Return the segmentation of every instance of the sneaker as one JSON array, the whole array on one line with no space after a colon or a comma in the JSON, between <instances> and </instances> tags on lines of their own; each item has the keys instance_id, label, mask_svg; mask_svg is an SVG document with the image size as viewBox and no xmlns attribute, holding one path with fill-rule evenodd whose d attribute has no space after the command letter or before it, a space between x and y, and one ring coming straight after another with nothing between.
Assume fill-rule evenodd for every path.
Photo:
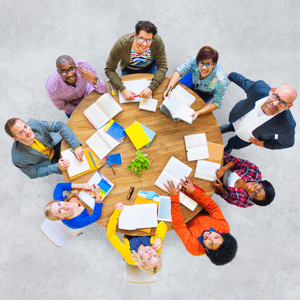
<instances>
[{"instance_id":1,"label":"sneaker","mask_svg":"<svg viewBox=\"0 0 300 300\"><path fill-rule=\"evenodd\" d=\"M223 125L222 125L219 127L222 134L232 131L233 131L232 129L232 125L230 124L225 124Z\"/></svg>"}]
</instances>

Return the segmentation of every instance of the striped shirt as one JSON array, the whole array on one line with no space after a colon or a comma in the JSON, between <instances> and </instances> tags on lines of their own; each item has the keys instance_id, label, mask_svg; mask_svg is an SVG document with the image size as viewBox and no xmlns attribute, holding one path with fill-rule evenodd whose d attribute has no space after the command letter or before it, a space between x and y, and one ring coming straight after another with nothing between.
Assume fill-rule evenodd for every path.
<instances>
[{"instance_id":1,"label":"striped shirt","mask_svg":"<svg viewBox=\"0 0 300 300\"><path fill-rule=\"evenodd\" d=\"M153 61L153 59L151 57L151 53L150 48L144 52L140 54L137 53L132 50L134 49L131 49L130 57L130 61L128 66L127 67L127 68L137 70L139 70L150 65Z\"/></svg>"}]
</instances>

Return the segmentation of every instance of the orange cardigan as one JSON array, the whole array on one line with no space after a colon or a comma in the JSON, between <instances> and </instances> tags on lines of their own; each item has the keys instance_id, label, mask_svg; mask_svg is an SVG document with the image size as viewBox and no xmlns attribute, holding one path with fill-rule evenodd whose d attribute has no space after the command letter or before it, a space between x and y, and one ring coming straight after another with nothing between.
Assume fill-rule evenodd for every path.
<instances>
[{"instance_id":1,"label":"orange cardigan","mask_svg":"<svg viewBox=\"0 0 300 300\"><path fill-rule=\"evenodd\" d=\"M174 229L180 238L189 253L195 256L205 255L205 250L197 239L197 237L201 236L204 230L208 230L212 227L213 228L220 233L230 233L230 228L221 211L217 204L209 197L205 193L198 189L195 189L193 193L189 196L194 200L200 204L210 215L198 215L186 224L184 222L180 207L179 196L177 195L171 195L171 202L172 206L171 208L172 220Z\"/></svg>"}]
</instances>

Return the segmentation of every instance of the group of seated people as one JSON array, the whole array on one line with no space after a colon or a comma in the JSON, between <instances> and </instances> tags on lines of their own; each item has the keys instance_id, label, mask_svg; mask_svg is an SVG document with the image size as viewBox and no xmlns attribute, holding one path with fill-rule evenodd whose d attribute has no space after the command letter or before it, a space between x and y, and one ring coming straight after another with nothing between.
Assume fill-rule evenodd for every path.
<instances>
[{"instance_id":1,"label":"group of seated people","mask_svg":"<svg viewBox=\"0 0 300 300\"><path fill-rule=\"evenodd\" d=\"M264 206L269 205L275 197L275 190L271 183L263 179L257 166L250 162L230 155L232 149L240 149L250 145L272 149L284 149L293 146L296 124L290 110L297 95L296 88L286 83L277 88L271 87L262 80L252 81L234 72L226 72L218 62L218 51L208 46L201 48L197 55L176 69L169 82L163 97L169 97L176 83L180 82L188 87L201 97L207 105L203 108L193 113L194 120L201 115L207 114L220 107L229 82L234 82L246 92L246 98L235 105L229 114L229 124L220 126L221 133L235 132L235 136L229 139L225 149L223 166L216 173L217 178L213 183L217 193L229 203L244 208L255 205ZM183 178L179 187L168 181L165 185L165 190L171 197L171 210L173 227L190 254L198 256L206 254L215 265L223 265L231 261L236 256L237 242L230 232L229 226L217 204L188 178ZM54 173L60 174L69 167L69 161L60 157L61 140L64 139L74 151L76 158L82 162L83 150L80 142L70 128L62 122L30 120L26 123L18 118L10 118L5 125L5 131L14 141L12 148L12 163L30 178L44 177ZM112 49L106 62L105 73L114 88L122 93L126 100L133 100L136 94L126 88L116 71L119 63L122 75L144 73L155 74L149 86L140 92L140 98L148 98L154 93L165 77L168 68L164 43L158 34L156 26L148 21L139 21L136 25L134 33L127 34L118 39ZM64 54L56 60L57 70L49 76L45 86L50 98L58 109L64 111L69 118L82 99L94 90L100 93L108 92L106 84L96 73L87 61L74 59ZM100 219L103 204L98 187L86 184L58 183L53 194L54 200L45 205L45 216L52 221L60 220L71 228L82 228ZM124 236L124 243L116 235L117 220L125 204L117 203L107 226L107 237L128 264L137 265L148 274L152 275L158 272L162 267L161 254L163 242L167 228L165 222L160 222L156 230L155 236L138 237ZM181 213L179 198L180 187L187 192L191 198L198 202L203 208L199 214L186 224ZM89 214L78 196L79 190L94 191L96 200L93 213ZM63 191L71 191L67 197L63 196Z\"/></svg>"}]
</instances>

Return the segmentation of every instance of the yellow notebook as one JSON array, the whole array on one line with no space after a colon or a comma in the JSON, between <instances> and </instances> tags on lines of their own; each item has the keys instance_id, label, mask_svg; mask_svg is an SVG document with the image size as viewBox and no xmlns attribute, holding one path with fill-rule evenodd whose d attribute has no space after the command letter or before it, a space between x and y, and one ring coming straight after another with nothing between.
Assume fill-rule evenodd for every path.
<instances>
[{"instance_id":1,"label":"yellow notebook","mask_svg":"<svg viewBox=\"0 0 300 300\"><path fill-rule=\"evenodd\" d=\"M100 166L100 165L95 154L91 148L88 148L83 150L84 152L84 154L90 167L90 169L84 172L79 174L69 178L72 180L83 175L95 170L101 167ZM90 157L92 156L92 158ZM91 159L93 158L93 160ZM91 156L90 155L91 153Z\"/></svg>"},{"instance_id":2,"label":"yellow notebook","mask_svg":"<svg viewBox=\"0 0 300 300\"><path fill-rule=\"evenodd\" d=\"M137 150L138 150L150 142L150 140L138 121L137 121L125 129L125 131L133 144Z\"/></svg>"},{"instance_id":3,"label":"yellow notebook","mask_svg":"<svg viewBox=\"0 0 300 300\"><path fill-rule=\"evenodd\" d=\"M135 204L149 204L154 203L157 205L157 209L158 211L159 203L156 201L155 201L139 196L137 196L137 200L136 198ZM139 230L147 233L150 233L151 232L151 228L147 228L143 229L141 229Z\"/></svg>"}]
</instances>

